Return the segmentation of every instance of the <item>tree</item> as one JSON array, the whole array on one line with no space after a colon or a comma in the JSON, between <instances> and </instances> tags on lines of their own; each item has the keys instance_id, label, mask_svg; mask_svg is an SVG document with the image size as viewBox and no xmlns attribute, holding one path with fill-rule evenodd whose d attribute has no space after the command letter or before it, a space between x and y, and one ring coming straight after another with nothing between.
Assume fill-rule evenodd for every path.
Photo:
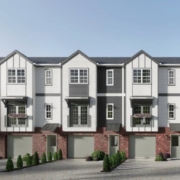
<instances>
[{"instance_id":1,"label":"tree","mask_svg":"<svg viewBox=\"0 0 180 180\"><path fill-rule=\"evenodd\" d=\"M16 166L17 164L17 168L22 168L23 167L23 163L21 155L19 155L17 161Z\"/></svg>"},{"instance_id":2,"label":"tree","mask_svg":"<svg viewBox=\"0 0 180 180\"><path fill-rule=\"evenodd\" d=\"M41 163L46 163L47 162L46 155L47 154L43 153L41 159Z\"/></svg>"},{"instance_id":3,"label":"tree","mask_svg":"<svg viewBox=\"0 0 180 180\"><path fill-rule=\"evenodd\" d=\"M39 165L39 156L37 152L36 151L33 155L32 161L32 165Z\"/></svg>"},{"instance_id":4,"label":"tree","mask_svg":"<svg viewBox=\"0 0 180 180\"><path fill-rule=\"evenodd\" d=\"M106 154L104 158L103 165L103 170L105 171L109 171L110 169L110 164L108 155Z\"/></svg>"},{"instance_id":5,"label":"tree","mask_svg":"<svg viewBox=\"0 0 180 180\"><path fill-rule=\"evenodd\" d=\"M9 157L6 164L6 171L13 171L14 167L13 161L12 161L11 157Z\"/></svg>"}]
</instances>

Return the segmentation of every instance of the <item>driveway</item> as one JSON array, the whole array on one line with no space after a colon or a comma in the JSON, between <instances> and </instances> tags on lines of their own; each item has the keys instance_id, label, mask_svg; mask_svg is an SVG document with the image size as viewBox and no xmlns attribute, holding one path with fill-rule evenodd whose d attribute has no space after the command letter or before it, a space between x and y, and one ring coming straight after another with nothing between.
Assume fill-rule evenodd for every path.
<instances>
[{"instance_id":1,"label":"driveway","mask_svg":"<svg viewBox=\"0 0 180 180\"><path fill-rule=\"evenodd\" d=\"M127 160L113 171L109 173L104 173L100 172L102 169L102 161L96 162L87 162L83 159L69 159L67 160L57 161L52 163L48 163L43 165L36 166L20 170L11 172L10 173L0 172L0 179L3 180L31 180L31 179L36 180L65 180L74 179L78 180L91 179L100 180L98 179L104 180L115 179L119 180L120 179L126 180L127 179L143 179L141 180L147 179L151 180L157 179L157 180L161 179L165 180L174 179L180 180L180 160L175 160L164 162L156 162L153 160L142 159L136 160L129 159ZM0 164L3 162L0 160Z\"/></svg>"}]
</instances>

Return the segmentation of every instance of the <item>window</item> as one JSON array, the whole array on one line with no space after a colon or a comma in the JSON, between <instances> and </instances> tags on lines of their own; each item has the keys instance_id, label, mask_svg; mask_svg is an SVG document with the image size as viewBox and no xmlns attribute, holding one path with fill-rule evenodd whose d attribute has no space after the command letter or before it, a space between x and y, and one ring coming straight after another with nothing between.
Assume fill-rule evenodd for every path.
<instances>
[{"instance_id":1,"label":"window","mask_svg":"<svg viewBox=\"0 0 180 180\"><path fill-rule=\"evenodd\" d=\"M175 70L168 70L168 85L175 85Z\"/></svg>"},{"instance_id":2,"label":"window","mask_svg":"<svg viewBox=\"0 0 180 180\"><path fill-rule=\"evenodd\" d=\"M151 83L151 70L149 69L134 69L133 72L133 83L142 84L140 83L148 84L146 83Z\"/></svg>"},{"instance_id":3,"label":"window","mask_svg":"<svg viewBox=\"0 0 180 180\"><path fill-rule=\"evenodd\" d=\"M70 83L73 84L87 84L88 82L88 70L86 69L70 69Z\"/></svg>"},{"instance_id":4,"label":"window","mask_svg":"<svg viewBox=\"0 0 180 180\"><path fill-rule=\"evenodd\" d=\"M114 71L112 70L107 70L106 73L106 85L109 86L113 86L114 84Z\"/></svg>"},{"instance_id":5,"label":"window","mask_svg":"<svg viewBox=\"0 0 180 180\"><path fill-rule=\"evenodd\" d=\"M151 107L149 106L135 106L133 107L134 113L135 114L151 114Z\"/></svg>"},{"instance_id":6,"label":"window","mask_svg":"<svg viewBox=\"0 0 180 180\"><path fill-rule=\"evenodd\" d=\"M114 104L108 103L106 109L106 119L114 119Z\"/></svg>"},{"instance_id":7,"label":"window","mask_svg":"<svg viewBox=\"0 0 180 180\"><path fill-rule=\"evenodd\" d=\"M175 104L168 104L168 118L171 119L175 119Z\"/></svg>"},{"instance_id":8,"label":"window","mask_svg":"<svg viewBox=\"0 0 180 180\"><path fill-rule=\"evenodd\" d=\"M12 83L16 84L14 83L20 84L24 84L26 80L25 71L24 69L8 69L8 83Z\"/></svg>"},{"instance_id":9,"label":"window","mask_svg":"<svg viewBox=\"0 0 180 180\"><path fill-rule=\"evenodd\" d=\"M45 70L45 85L52 85L52 70Z\"/></svg>"},{"instance_id":10,"label":"window","mask_svg":"<svg viewBox=\"0 0 180 180\"><path fill-rule=\"evenodd\" d=\"M45 104L45 119L52 119L52 104Z\"/></svg>"}]
</instances>

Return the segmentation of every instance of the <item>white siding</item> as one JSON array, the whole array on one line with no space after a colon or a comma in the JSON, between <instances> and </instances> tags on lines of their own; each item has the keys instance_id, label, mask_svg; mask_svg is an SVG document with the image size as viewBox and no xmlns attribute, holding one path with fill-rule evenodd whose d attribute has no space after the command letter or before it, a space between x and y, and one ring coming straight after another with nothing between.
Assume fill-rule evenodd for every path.
<instances>
[{"instance_id":1,"label":"white siding","mask_svg":"<svg viewBox=\"0 0 180 180\"><path fill-rule=\"evenodd\" d=\"M63 65L62 77L63 83L62 89L63 87L62 94L62 117L63 131L88 131L93 132L91 131L96 131L97 123L97 87L96 83L97 79L97 69L96 65L88 60L83 56L80 54L78 54L69 61ZM67 127L67 117L69 114L69 109L65 100L66 99L64 98L69 96L69 68L83 68L81 67L88 68L89 70L89 87L90 105L89 114L91 117L91 127L76 127L78 128L72 127Z\"/></svg>"}]
</instances>

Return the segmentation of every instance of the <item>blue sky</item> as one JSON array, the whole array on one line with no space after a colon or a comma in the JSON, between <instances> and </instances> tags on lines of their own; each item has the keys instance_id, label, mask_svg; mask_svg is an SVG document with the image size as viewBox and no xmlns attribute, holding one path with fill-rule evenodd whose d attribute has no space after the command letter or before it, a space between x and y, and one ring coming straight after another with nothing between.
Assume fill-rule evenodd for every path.
<instances>
[{"instance_id":1,"label":"blue sky","mask_svg":"<svg viewBox=\"0 0 180 180\"><path fill-rule=\"evenodd\" d=\"M156 1L150 0L14 0L0 0L0 56L5 56L16 49L28 56L68 56L78 49L90 56L131 56L142 49L153 56L180 56L180 0L160 0Z\"/></svg>"}]
</instances>

